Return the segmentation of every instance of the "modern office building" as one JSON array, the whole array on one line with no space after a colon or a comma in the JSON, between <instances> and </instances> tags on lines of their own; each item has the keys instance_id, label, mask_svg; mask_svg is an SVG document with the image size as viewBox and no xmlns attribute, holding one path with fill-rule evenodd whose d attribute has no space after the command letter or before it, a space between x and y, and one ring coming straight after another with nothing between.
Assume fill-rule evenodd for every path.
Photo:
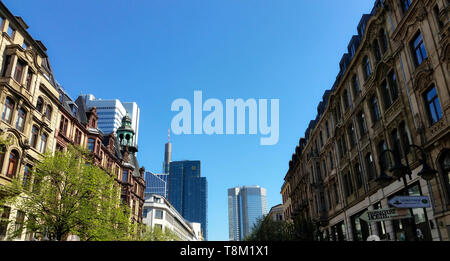
<instances>
[{"instance_id":1,"label":"modern office building","mask_svg":"<svg viewBox=\"0 0 450 261\"><path fill-rule=\"evenodd\" d=\"M164 196L162 197L168 198L168 182L169 174L165 174L163 173L159 174L148 172L146 172L145 176L145 180L147 185L145 191L145 197L146 199L152 195L156 194L157 195Z\"/></svg>"},{"instance_id":2,"label":"modern office building","mask_svg":"<svg viewBox=\"0 0 450 261\"><path fill-rule=\"evenodd\" d=\"M311 122L296 147L289 164L282 189L286 218L309 217L317 226L317 240L350 241L366 241L370 235L376 235L383 240L433 241L450 240L450 130L449 126L450 106L449 92L450 86L449 0L424 1L420 0L410 1L376 0L372 12L363 15L357 28L357 34L352 37L348 45L348 52L342 55L340 70L331 89L326 91L317 108L317 115ZM389 202L395 197L404 194L412 196L426 196L430 198L430 207L413 209L413 218L367 222L361 217L366 211L394 208ZM432 176L431 168L438 172Z\"/></svg>"},{"instance_id":3,"label":"modern office building","mask_svg":"<svg viewBox=\"0 0 450 261\"><path fill-rule=\"evenodd\" d=\"M241 241L252 232L253 227L260 218L267 214L267 209L266 190L258 186L246 186L242 187L237 187L228 189L228 205L229 227L229 241Z\"/></svg>"},{"instance_id":4,"label":"modern office building","mask_svg":"<svg viewBox=\"0 0 450 261\"><path fill-rule=\"evenodd\" d=\"M122 103L120 100L116 99L108 100L98 99L97 100L93 94L86 94L88 95L83 95L85 99L87 108L90 109L94 107L98 108L97 109L98 121L98 127L103 133L107 135L111 133L116 132L121 125L123 117L127 115L131 120L131 126L135 133L133 134L135 135L133 145L137 146L138 142L139 126L139 122L140 112L139 108L135 102L126 102Z\"/></svg>"},{"instance_id":5,"label":"modern office building","mask_svg":"<svg viewBox=\"0 0 450 261\"><path fill-rule=\"evenodd\" d=\"M203 241L203 235L200 223L191 222L187 221L170 203L165 197L158 195L154 194L149 196L146 200L144 204L143 213L143 220L146 225L152 228L158 227L164 231L168 229L178 236L182 241Z\"/></svg>"},{"instance_id":6,"label":"modern office building","mask_svg":"<svg viewBox=\"0 0 450 261\"><path fill-rule=\"evenodd\" d=\"M169 178L169 200L179 213L190 222L202 223L202 232L203 230L205 241L207 238L207 178L199 176L201 175L200 161L174 161L170 163Z\"/></svg>"}]
</instances>

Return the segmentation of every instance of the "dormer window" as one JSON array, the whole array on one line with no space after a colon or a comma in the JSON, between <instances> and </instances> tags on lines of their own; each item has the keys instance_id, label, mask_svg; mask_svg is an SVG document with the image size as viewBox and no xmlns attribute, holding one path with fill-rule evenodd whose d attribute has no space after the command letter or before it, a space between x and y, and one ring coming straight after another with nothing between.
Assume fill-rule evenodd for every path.
<instances>
[{"instance_id":1,"label":"dormer window","mask_svg":"<svg viewBox=\"0 0 450 261\"><path fill-rule=\"evenodd\" d=\"M8 26L7 33L10 37L12 40L15 30L16 29L14 29L10 26Z\"/></svg>"}]
</instances>

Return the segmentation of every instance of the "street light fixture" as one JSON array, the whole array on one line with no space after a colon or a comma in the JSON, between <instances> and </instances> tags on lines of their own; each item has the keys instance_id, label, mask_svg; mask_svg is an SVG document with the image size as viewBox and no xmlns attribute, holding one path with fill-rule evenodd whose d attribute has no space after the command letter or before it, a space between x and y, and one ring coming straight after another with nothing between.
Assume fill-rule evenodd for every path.
<instances>
[{"instance_id":1,"label":"street light fixture","mask_svg":"<svg viewBox=\"0 0 450 261\"><path fill-rule=\"evenodd\" d=\"M380 169L380 174L376 181L379 185L383 187L389 185L394 178L387 175L384 171L382 161L384 154L388 152L392 153L394 157L394 166L391 168L389 170L396 179L403 179L404 187L405 193L404 191L405 196L409 196L407 183L406 176L407 173L411 179L412 170L411 170L407 155L405 158L406 162L406 166L401 163L401 159L398 154L398 150L394 151L388 149L383 151L380 155L379 160ZM424 149L414 144L409 144L408 147L417 149L421 151L421 158L422 170L417 175L428 182L433 179L436 175L437 171L433 169L428 165L427 160ZM416 223L415 225L414 214L412 208L408 208L411 216L412 234L417 240Z\"/></svg>"}]
</instances>

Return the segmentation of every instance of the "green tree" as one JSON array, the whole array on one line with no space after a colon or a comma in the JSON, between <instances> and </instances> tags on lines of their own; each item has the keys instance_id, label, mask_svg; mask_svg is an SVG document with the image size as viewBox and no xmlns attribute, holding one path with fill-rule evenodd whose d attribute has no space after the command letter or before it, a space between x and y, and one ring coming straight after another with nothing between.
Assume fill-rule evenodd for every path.
<instances>
[{"instance_id":1,"label":"green tree","mask_svg":"<svg viewBox=\"0 0 450 261\"><path fill-rule=\"evenodd\" d=\"M308 219L303 218L299 216L295 217L293 220L283 221L274 221L271 216L266 216L257 220L253 228L252 233L245 238L244 241L314 241L314 235L315 227L313 222Z\"/></svg>"},{"instance_id":2,"label":"green tree","mask_svg":"<svg viewBox=\"0 0 450 261\"><path fill-rule=\"evenodd\" d=\"M66 152L56 152L54 156L48 154L34 167L31 176L35 178L33 184L16 179L9 185L1 187L2 193L9 203L25 213L27 217L24 222L24 228L42 236L46 235L51 240L64 240L71 234L79 236L81 240L109 241L124 240L130 240L134 235L135 227L130 223L129 214L129 208L120 202L120 187L114 178L97 166L93 164L90 152L79 147L70 146ZM13 231L10 236L14 237L22 231Z\"/></svg>"},{"instance_id":3,"label":"green tree","mask_svg":"<svg viewBox=\"0 0 450 261\"><path fill-rule=\"evenodd\" d=\"M147 226L145 227L144 227L139 238L139 241L181 241L181 239L171 230L167 228L165 228L163 232L162 228L156 226L153 228Z\"/></svg>"}]
</instances>

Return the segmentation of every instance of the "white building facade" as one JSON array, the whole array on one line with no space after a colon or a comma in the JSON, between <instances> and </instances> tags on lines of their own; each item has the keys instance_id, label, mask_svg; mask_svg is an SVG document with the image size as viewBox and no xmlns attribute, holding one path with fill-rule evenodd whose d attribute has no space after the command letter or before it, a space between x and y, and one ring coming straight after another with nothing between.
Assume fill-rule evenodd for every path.
<instances>
[{"instance_id":1,"label":"white building facade","mask_svg":"<svg viewBox=\"0 0 450 261\"><path fill-rule=\"evenodd\" d=\"M159 195L154 194L147 198L144 204L143 213L143 223L152 228L159 227L164 231L165 229L169 229L179 237L183 241L203 241L203 235L200 223L191 223L184 219L178 212L170 203L167 199Z\"/></svg>"}]
</instances>

